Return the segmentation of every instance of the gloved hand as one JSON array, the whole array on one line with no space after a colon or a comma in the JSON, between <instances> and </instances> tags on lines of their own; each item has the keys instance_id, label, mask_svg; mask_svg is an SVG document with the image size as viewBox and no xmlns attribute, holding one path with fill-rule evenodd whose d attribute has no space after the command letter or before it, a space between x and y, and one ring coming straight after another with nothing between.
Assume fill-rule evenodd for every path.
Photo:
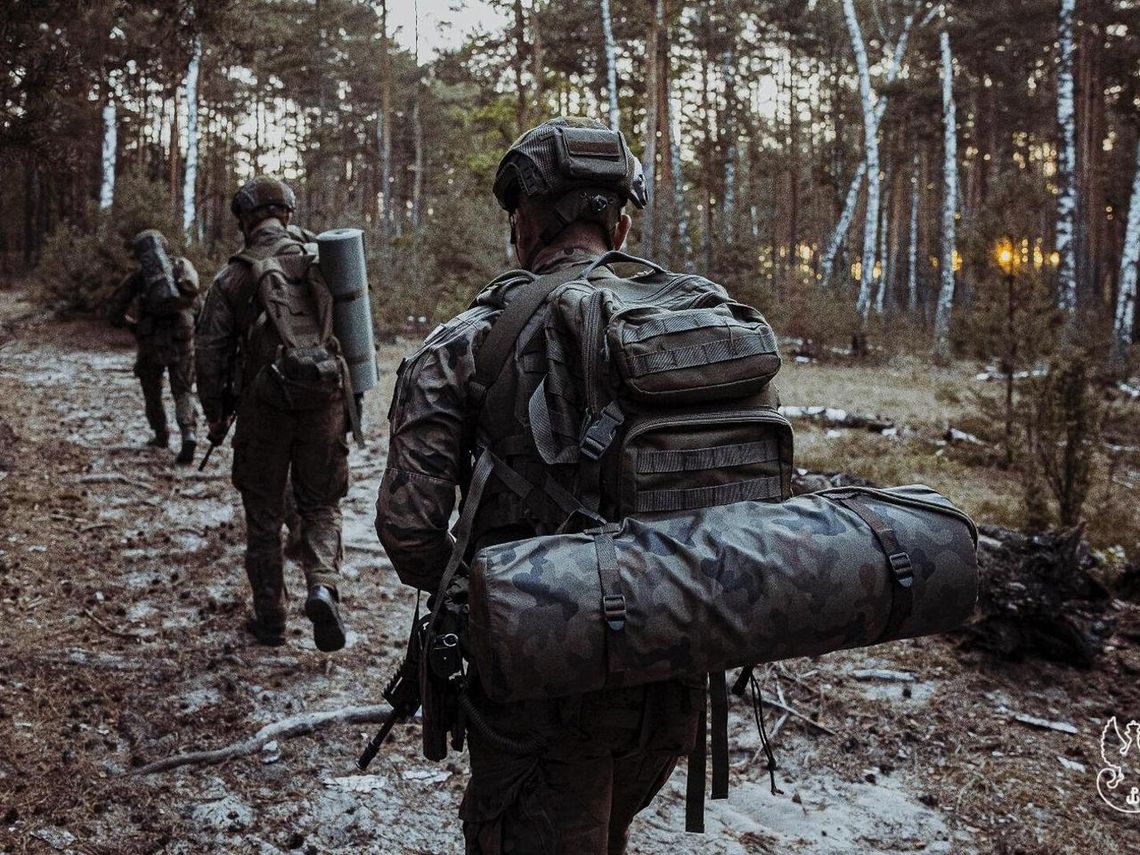
<instances>
[{"instance_id":1,"label":"gloved hand","mask_svg":"<svg viewBox=\"0 0 1140 855\"><path fill-rule=\"evenodd\" d=\"M209 443L213 445L221 445L224 441L231 425L232 418L228 418L220 421L209 423L207 437Z\"/></svg>"}]
</instances>

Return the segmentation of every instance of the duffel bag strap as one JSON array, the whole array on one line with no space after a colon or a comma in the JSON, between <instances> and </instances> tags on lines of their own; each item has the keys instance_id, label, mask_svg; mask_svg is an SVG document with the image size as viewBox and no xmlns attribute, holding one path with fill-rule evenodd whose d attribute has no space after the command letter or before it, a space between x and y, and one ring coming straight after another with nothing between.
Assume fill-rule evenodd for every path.
<instances>
[{"instance_id":1,"label":"duffel bag strap","mask_svg":"<svg viewBox=\"0 0 1140 855\"><path fill-rule=\"evenodd\" d=\"M728 703L726 677L725 671L709 672L710 727L711 735L712 773L711 799L727 799L729 780L728 757Z\"/></svg>"},{"instance_id":2,"label":"duffel bag strap","mask_svg":"<svg viewBox=\"0 0 1140 855\"><path fill-rule=\"evenodd\" d=\"M707 748L707 729L706 706L702 692L702 702L698 716L696 740L693 748L688 757L685 810L685 831L691 833L704 833L704 813Z\"/></svg>"},{"instance_id":3,"label":"duffel bag strap","mask_svg":"<svg viewBox=\"0 0 1140 855\"><path fill-rule=\"evenodd\" d=\"M625 627L627 614L626 601L620 576L616 548L613 535L620 530L620 524L608 523L599 529L593 530L602 595L602 611L606 625L608 686L621 686L627 661Z\"/></svg>"},{"instance_id":4,"label":"duffel bag strap","mask_svg":"<svg viewBox=\"0 0 1140 855\"><path fill-rule=\"evenodd\" d=\"M887 623L878 641L891 640L903 622L911 613L913 605L913 566L909 555L902 547L893 528L858 495L849 493L826 495L854 512L870 528L886 557L891 575L892 601Z\"/></svg>"}]
</instances>

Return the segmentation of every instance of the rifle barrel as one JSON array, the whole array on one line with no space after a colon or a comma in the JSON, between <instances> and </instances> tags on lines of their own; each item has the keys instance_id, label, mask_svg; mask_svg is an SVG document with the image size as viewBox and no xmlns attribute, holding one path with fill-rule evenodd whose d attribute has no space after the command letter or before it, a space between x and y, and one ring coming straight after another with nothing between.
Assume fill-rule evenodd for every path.
<instances>
[{"instance_id":1,"label":"rifle barrel","mask_svg":"<svg viewBox=\"0 0 1140 855\"><path fill-rule=\"evenodd\" d=\"M216 446L215 442L210 442L209 446L202 459L198 467L198 472L203 472Z\"/></svg>"},{"instance_id":2,"label":"rifle barrel","mask_svg":"<svg viewBox=\"0 0 1140 855\"><path fill-rule=\"evenodd\" d=\"M357 760L357 767L361 772L366 771L368 766L373 760L387 737L399 718L403 718L398 711L394 708L382 725L380 729L371 740Z\"/></svg>"}]
</instances>

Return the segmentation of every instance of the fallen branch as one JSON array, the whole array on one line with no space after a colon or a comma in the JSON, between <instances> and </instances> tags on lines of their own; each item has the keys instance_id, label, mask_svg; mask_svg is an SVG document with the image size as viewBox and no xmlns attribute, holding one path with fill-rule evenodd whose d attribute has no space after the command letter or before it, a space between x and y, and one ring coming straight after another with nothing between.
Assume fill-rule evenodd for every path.
<instances>
[{"instance_id":1,"label":"fallen branch","mask_svg":"<svg viewBox=\"0 0 1140 855\"><path fill-rule=\"evenodd\" d=\"M788 419L800 419L819 422L830 427L860 429L881 433L896 427L894 422L883 418L852 413L839 408L816 406L807 407L799 406L781 406L778 411Z\"/></svg>"},{"instance_id":2,"label":"fallen branch","mask_svg":"<svg viewBox=\"0 0 1140 855\"><path fill-rule=\"evenodd\" d=\"M152 492L156 489L153 484L130 478L120 473L93 473L79 478L77 483L86 484L113 483L121 483L143 489Z\"/></svg>"},{"instance_id":3,"label":"fallen branch","mask_svg":"<svg viewBox=\"0 0 1140 855\"><path fill-rule=\"evenodd\" d=\"M1011 717L1018 722L1036 728L1051 730L1067 734L1079 734L1078 728L1071 723L1060 721L1052 721L1029 715L1020 713L1016 713Z\"/></svg>"},{"instance_id":4,"label":"fallen branch","mask_svg":"<svg viewBox=\"0 0 1140 855\"><path fill-rule=\"evenodd\" d=\"M276 739L285 739L308 734L334 723L358 724L378 723L387 717L391 710L388 704L360 707L348 707L324 712L306 713L264 726L251 737L219 749L193 752L171 756L145 765L133 771L134 775L147 775L189 765L214 765L236 758L256 753L267 743Z\"/></svg>"},{"instance_id":5,"label":"fallen branch","mask_svg":"<svg viewBox=\"0 0 1140 855\"><path fill-rule=\"evenodd\" d=\"M852 676L857 680L880 680L890 682L904 682L909 683L914 681L914 677L912 673L898 671L887 669L861 669L852 672Z\"/></svg>"},{"instance_id":6,"label":"fallen branch","mask_svg":"<svg viewBox=\"0 0 1140 855\"><path fill-rule=\"evenodd\" d=\"M91 620L98 627L104 631L116 637L132 640L142 641L146 640L146 636L132 632L119 630L105 623L89 610L85 609L83 614Z\"/></svg>"},{"instance_id":7,"label":"fallen branch","mask_svg":"<svg viewBox=\"0 0 1140 855\"><path fill-rule=\"evenodd\" d=\"M780 710L805 723L829 735L833 736L837 735L836 731L814 720L790 706L775 699L767 696L761 695L761 699L764 704L768 705Z\"/></svg>"}]
</instances>

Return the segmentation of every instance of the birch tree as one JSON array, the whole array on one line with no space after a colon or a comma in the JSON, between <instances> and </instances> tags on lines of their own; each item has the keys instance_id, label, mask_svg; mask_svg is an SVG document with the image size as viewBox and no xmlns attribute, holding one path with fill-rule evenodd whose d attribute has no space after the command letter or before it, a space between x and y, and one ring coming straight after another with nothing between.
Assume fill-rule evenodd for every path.
<instances>
[{"instance_id":1,"label":"birch tree","mask_svg":"<svg viewBox=\"0 0 1140 855\"><path fill-rule=\"evenodd\" d=\"M856 307L865 321L869 315L876 249L876 239L879 214L880 171L876 115L867 54L852 0L844 0L843 8L855 58L859 84L860 99L864 125L864 139L867 185L867 195L860 277L860 284Z\"/></svg>"},{"instance_id":2,"label":"birch tree","mask_svg":"<svg viewBox=\"0 0 1140 855\"><path fill-rule=\"evenodd\" d=\"M663 0L655 0L653 16L646 39L646 127L643 160L643 167L648 198L642 219L642 253L651 259L656 253L655 231L657 206L656 189L656 168L659 106L658 57L659 43L664 17Z\"/></svg>"},{"instance_id":3,"label":"birch tree","mask_svg":"<svg viewBox=\"0 0 1140 855\"><path fill-rule=\"evenodd\" d=\"M619 113L616 74L616 48L614 38L609 0L600 0L605 53L606 57L609 123L611 129L618 130L619 126Z\"/></svg>"},{"instance_id":4,"label":"birch tree","mask_svg":"<svg viewBox=\"0 0 1140 855\"><path fill-rule=\"evenodd\" d=\"M912 165L909 232L907 268L907 299L908 311L912 316L917 312L918 298L917 278L919 203L919 175L920 159L917 147L914 152Z\"/></svg>"},{"instance_id":5,"label":"birch tree","mask_svg":"<svg viewBox=\"0 0 1140 855\"><path fill-rule=\"evenodd\" d=\"M725 232L723 239L731 242L735 235L736 179L738 152L736 125L736 65L737 13L734 1L725 0L725 24L727 36L721 59L722 75L724 86L724 134L725 142L724 191L721 218Z\"/></svg>"},{"instance_id":6,"label":"birch tree","mask_svg":"<svg viewBox=\"0 0 1140 855\"><path fill-rule=\"evenodd\" d=\"M820 281L825 285L830 280L833 270L836 257L854 217L862 182L867 172L867 161L865 156L853 176L846 196L843 210L829 241L821 263ZM908 15L905 20L901 32L893 50L891 63L887 70L884 80L884 87L890 87L897 78L908 48L910 34L914 25L913 15ZM876 136L887 107L888 99L885 94L880 94L875 105L875 126ZM937 9L935 6L919 23L920 28L929 21Z\"/></svg>"},{"instance_id":7,"label":"birch tree","mask_svg":"<svg viewBox=\"0 0 1140 855\"><path fill-rule=\"evenodd\" d=\"M380 9L381 41L381 104L377 119L377 130L381 164L381 196L380 235L385 245L390 236L392 221L392 127L391 68L390 45L388 30L388 0L381 0Z\"/></svg>"},{"instance_id":8,"label":"birch tree","mask_svg":"<svg viewBox=\"0 0 1140 855\"><path fill-rule=\"evenodd\" d=\"M101 158L101 180L99 209L105 211L112 207L114 198L117 146L117 123L115 97L112 86L109 82L106 87L106 99L102 112L102 120L103 128Z\"/></svg>"},{"instance_id":9,"label":"birch tree","mask_svg":"<svg viewBox=\"0 0 1140 855\"><path fill-rule=\"evenodd\" d=\"M941 223L942 235L940 265L941 283L935 317L935 357L940 360L948 360L950 356L950 325L955 286L954 271L954 260L956 244L957 170L956 108L953 98L953 62L948 32L943 30L940 35L944 140L943 203Z\"/></svg>"},{"instance_id":10,"label":"birch tree","mask_svg":"<svg viewBox=\"0 0 1140 855\"><path fill-rule=\"evenodd\" d=\"M1075 0L1061 0L1059 23L1059 51L1057 89L1057 114L1060 136L1058 151L1058 213L1056 229L1056 248L1060 258L1058 273L1059 285L1058 304L1068 317L1067 325L1071 326L1077 302L1076 261L1076 224L1078 203L1076 180L1076 134L1073 66L1074 55L1073 17Z\"/></svg>"},{"instance_id":11,"label":"birch tree","mask_svg":"<svg viewBox=\"0 0 1140 855\"><path fill-rule=\"evenodd\" d=\"M196 218L196 191L198 160L198 81L202 50L200 34L194 38L193 49L185 80L185 93L187 117L187 146L183 190L183 233L188 241L191 237L191 231Z\"/></svg>"},{"instance_id":12,"label":"birch tree","mask_svg":"<svg viewBox=\"0 0 1140 855\"><path fill-rule=\"evenodd\" d=\"M1122 255L1117 302L1114 317L1114 342L1113 363L1115 368L1124 369L1134 334L1134 323L1137 292L1138 266L1140 259L1140 140L1137 147L1136 170L1134 176Z\"/></svg>"}]
</instances>

